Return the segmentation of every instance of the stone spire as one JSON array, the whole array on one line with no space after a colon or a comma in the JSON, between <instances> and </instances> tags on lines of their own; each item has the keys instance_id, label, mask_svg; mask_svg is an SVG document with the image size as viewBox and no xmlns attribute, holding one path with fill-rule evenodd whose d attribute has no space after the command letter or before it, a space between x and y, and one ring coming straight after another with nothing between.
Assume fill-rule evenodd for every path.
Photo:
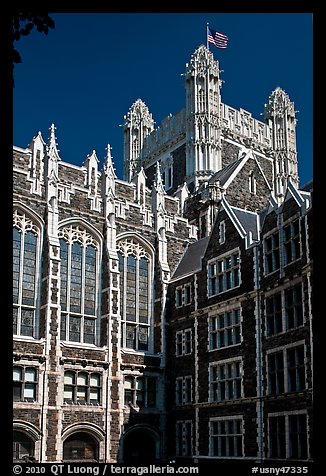
<instances>
[{"instance_id":1,"label":"stone spire","mask_svg":"<svg viewBox=\"0 0 326 476\"><path fill-rule=\"evenodd\" d=\"M31 153L31 157L29 169L29 177L32 183L31 189L31 193L34 193L38 195L42 195L42 185L44 185L44 160L46 145L45 141L43 139L40 130L33 138L30 145Z\"/></svg>"},{"instance_id":2,"label":"stone spire","mask_svg":"<svg viewBox=\"0 0 326 476\"><path fill-rule=\"evenodd\" d=\"M104 181L105 185L104 190L106 196L110 190L114 197L115 195L115 181L117 178L114 167L111 152L111 148L110 144L107 144L106 153L106 155L104 167Z\"/></svg>"},{"instance_id":3,"label":"stone spire","mask_svg":"<svg viewBox=\"0 0 326 476\"><path fill-rule=\"evenodd\" d=\"M47 146L47 152L45 161L46 169L46 189L47 211L47 229L49 242L55 246L58 246L58 186L59 178L58 167L58 163L61 159L60 158L55 135L55 127L53 123L51 124L49 142Z\"/></svg>"},{"instance_id":4,"label":"stone spire","mask_svg":"<svg viewBox=\"0 0 326 476\"><path fill-rule=\"evenodd\" d=\"M60 161L61 159L59 155L59 151L57 147L57 145L55 133L56 128L54 124L52 123L50 127L50 134L48 146L48 154L51 159L52 160L56 161Z\"/></svg>"}]
</instances>

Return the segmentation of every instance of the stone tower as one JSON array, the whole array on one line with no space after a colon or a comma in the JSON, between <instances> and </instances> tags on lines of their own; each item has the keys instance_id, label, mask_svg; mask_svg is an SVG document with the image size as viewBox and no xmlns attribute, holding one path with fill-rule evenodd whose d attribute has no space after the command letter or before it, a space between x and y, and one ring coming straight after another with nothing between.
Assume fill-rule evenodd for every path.
<instances>
[{"instance_id":1,"label":"stone tower","mask_svg":"<svg viewBox=\"0 0 326 476\"><path fill-rule=\"evenodd\" d=\"M287 186L288 179L290 178L297 189L299 184L297 157L296 144L296 122L294 104L290 99L287 93L278 86L271 94L268 102L265 106L264 113L265 119L272 132L272 145L274 152L274 192L278 202L282 202L284 198L284 194Z\"/></svg>"},{"instance_id":2,"label":"stone tower","mask_svg":"<svg viewBox=\"0 0 326 476\"><path fill-rule=\"evenodd\" d=\"M130 108L126 116L124 116L125 121L124 126L124 180L130 182L135 172L136 172L144 142L144 139L151 133L154 128L154 121L145 103L141 99L137 99Z\"/></svg>"},{"instance_id":3,"label":"stone tower","mask_svg":"<svg viewBox=\"0 0 326 476\"><path fill-rule=\"evenodd\" d=\"M186 138L187 156L186 175L187 183L190 188L197 187L200 182L207 179L215 172L221 169L221 141L220 118L220 107L221 99L220 92L221 82L219 76L220 71L218 61L214 60L213 54L202 44L193 54L189 63L186 64L185 82L186 94Z\"/></svg>"}]
</instances>

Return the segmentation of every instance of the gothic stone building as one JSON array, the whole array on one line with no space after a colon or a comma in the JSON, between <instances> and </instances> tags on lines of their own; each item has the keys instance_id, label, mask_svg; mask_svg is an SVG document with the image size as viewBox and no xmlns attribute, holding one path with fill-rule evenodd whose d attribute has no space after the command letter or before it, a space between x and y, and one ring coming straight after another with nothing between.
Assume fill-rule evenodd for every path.
<instances>
[{"instance_id":1,"label":"gothic stone building","mask_svg":"<svg viewBox=\"0 0 326 476\"><path fill-rule=\"evenodd\" d=\"M222 102L219 64L203 44L193 53L185 73L186 105L177 115L167 117L157 129L146 105L138 98L124 118L124 181L116 176L108 144L103 170L94 150L80 167L64 161L58 153L54 124L47 144L39 131L26 149L14 146L13 171L14 196L13 209L13 370L14 460L33 459L40 462L89 461L134 463L162 461L180 457L187 461L206 459L217 461L233 460L306 461L312 460L312 185L299 189L295 131L296 123L294 105L279 86L272 92L264 109L264 123L253 118L249 112L232 108Z\"/></svg>"}]
</instances>

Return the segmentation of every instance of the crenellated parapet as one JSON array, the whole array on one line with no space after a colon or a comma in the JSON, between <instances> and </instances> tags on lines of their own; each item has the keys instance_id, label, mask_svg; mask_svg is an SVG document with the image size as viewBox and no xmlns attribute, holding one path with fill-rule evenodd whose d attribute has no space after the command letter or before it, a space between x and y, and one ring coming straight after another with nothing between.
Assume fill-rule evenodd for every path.
<instances>
[{"instance_id":1,"label":"crenellated parapet","mask_svg":"<svg viewBox=\"0 0 326 476\"><path fill-rule=\"evenodd\" d=\"M263 152L272 148L272 129L269 125L252 117L251 113L241 108L238 110L221 102L221 124L223 137L238 141L246 146L250 145L254 149Z\"/></svg>"}]
</instances>

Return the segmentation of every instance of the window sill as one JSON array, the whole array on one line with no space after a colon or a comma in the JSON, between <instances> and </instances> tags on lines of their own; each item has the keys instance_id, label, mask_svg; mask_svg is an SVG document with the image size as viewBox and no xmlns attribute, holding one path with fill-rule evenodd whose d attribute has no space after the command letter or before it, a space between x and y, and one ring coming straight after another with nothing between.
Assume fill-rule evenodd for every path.
<instances>
[{"instance_id":1,"label":"window sill","mask_svg":"<svg viewBox=\"0 0 326 476\"><path fill-rule=\"evenodd\" d=\"M82 343L73 341L60 340L60 345L62 345L64 347L69 347L76 348L81 349L79 348L88 349L92 349L103 350L105 349L101 346L98 346L95 344Z\"/></svg>"},{"instance_id":2,"label":"window sill","mask_svg":"<svg viewBox=\"0 0 326 476\"><path fill-rule=\"evenodd\" d=\"M16 341L26 342L35 343L44 344L45 340L44 338L36 339L38 338L31 337L29 336L13 335L13 340Z\"/></svg>"}]
</instances>

